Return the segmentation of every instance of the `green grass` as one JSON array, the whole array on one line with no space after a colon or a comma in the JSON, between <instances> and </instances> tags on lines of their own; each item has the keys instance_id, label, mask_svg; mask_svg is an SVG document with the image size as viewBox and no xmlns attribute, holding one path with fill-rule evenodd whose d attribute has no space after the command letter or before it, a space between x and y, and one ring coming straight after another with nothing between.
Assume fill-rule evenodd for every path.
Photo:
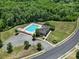
<instances>
[{"instance_id":1,"label":"green grass","mask_svg":"<svg viewBox=\"0 0 79 59\"><path fill-rule=\"evenodd\" d=\"M4 41L11 37L15 35L15 29L19 27L24 27L28 24L22 24L24 25L19 25L6 31L2 32L0 32L2 42L3 41Z\"/></svg>"},{"instance_id":2,"label":"green grass","mask_svg":"<svg viewBox=\"0 0 79 59\"><path fill-rule=\"evenodd\" d=\"M76 54L78 50L73 51L75 52L72 51L73 53L69 55L66 59L76 59Z\"/></svg>"},{"instance_id":3,"label":"green grass","mask_svg":"<svg viewBox=\"0 0 79 59\"><path fill-rule=\"evenodd\" d=\"M4 32L1 32L1 40L5 41L5 40L14 35L15 35L15 28L13 28Z\"/></svg>"},{"instance_id":4,"label":"green grass","mask_svg":"<svg viewBox=\"0 0 79 59\"><path fill-rule=\"evenodd\" d=\"M16 54L23 49L21 48L23 47L18 47L16 48L18 49L14 48L12 53L8 54L7 52L2 50L1 48L0 51L0 59L6 59L10 59L11 57L12 56L15 54ZM9 57L10 57L10 58L9 58Z\"/></svg>"},{"instance_id":5,"label":"green grass","mask_svg":"<svg viewBox=\"0 0 79 59\"><path fill-rule=\"evenodd\" d=\"M27 56L35 53L39 51L36 50L36 47L31 46L28 50L24 50L24 47L22 46L18 47L16 47L14 48L12 53L10 54L9 54L1 49L0 50L0 59L14 59L15 56L16 59L20 59L18 58L22 56ZM0 32L1 36L1 40L4 41L11 37L15 35L15 29L19 27L24 27L28 25L29 24L22 24L24 25L20 25L13 28L9 30L2 32Z\"/></svg>"},{"instance_id":6,"label":"green grass","mask_svg":"<svg viewBox=\"0 0 79 59\"><path fill-rule=\"evenodd\" d=\"M0 59L19 59L19 57L27 56L35 53L38 52L35 47L31 46L28 50L24 50L24 48L25 47L22 46L14 48L12 53L9 54L1 49L0 50Z\"/></svg>"},{"instance_id":7,"label":"green grass","mask_svg":"<svg viewBox=\"0 0 79 59\"><path fill-rule=\"evenodd\" d=\"M53 40L57 40L55 41L59 42L61 41L71 34L74 30L76 26L76 22L62 22L52 21L48 21L48 23L55 26L55 31L51 32L48 37L47 40L52 43L53 43Z\"/></svg>"}]
</instances>

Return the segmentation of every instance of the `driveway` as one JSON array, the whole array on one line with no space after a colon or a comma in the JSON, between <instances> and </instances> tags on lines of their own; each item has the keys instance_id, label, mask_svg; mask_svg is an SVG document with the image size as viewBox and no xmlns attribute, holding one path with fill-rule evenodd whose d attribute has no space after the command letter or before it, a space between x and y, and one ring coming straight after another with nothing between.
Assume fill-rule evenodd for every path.
<instances>
[{"instance_id":1,"label":"driveway","mask_svg":"<svg viewBox=\"0 0 79 59\"><path fill-rule=\"evenodd\" d=\"M53 48L44 54L34 58L32 59L56 59L64 54L74 47L79 41L79 29L73 37L72 37L67 41L61 45L55 48Z\"/></svg>"},{"instance_id":2,"label":"driveway","mask_svg":"<svg viewBox=\"0 0 79 59\"><path fill-rule=\"evenodd\" d=\"M4 44L3 49L6 50L7 45L9 42L14 46L12 47L16 47L24 45L24 41L30 41L28 42L32 45L36 45L37 43L41 43L45 50L47 50L47 51L51 49L52 48L51 45L50 45L44 41L39 40L33 41L32 40L32 36L27 34L21 33L19 33L19 34L10 38L4 42Z\"/></svg>"}]
</instances>

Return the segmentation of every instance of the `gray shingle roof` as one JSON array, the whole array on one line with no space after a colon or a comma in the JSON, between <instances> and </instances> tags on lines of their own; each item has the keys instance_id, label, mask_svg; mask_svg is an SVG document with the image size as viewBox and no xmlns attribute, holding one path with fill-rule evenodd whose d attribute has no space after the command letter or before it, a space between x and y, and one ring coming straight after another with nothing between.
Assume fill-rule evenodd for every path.
<instances>
[{"instance_id":1,"label":"gray shingle roof","mask_svg":"<svg viewBox=\"0 0 79 59\"><path fill-rule=\"evenodd\" d=\"M39 32L41 32L39 33L46 36L49 31L49 27L45 25L43 25Z\"/></svg>"}]
</instances>

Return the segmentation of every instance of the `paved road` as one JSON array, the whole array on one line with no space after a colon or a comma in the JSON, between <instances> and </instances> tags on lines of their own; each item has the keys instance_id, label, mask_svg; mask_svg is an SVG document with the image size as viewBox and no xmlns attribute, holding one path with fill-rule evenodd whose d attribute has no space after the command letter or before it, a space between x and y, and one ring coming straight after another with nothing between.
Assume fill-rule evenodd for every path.
<instances>
[{"instance_id":1,"label":"paved road","mask_svg":"<svg viewBox=\"0 0 79 59\"><path fill-rule=\"evenodd\" d=\"M78 43L79 39L79 29L76 34L71 38L60 46L57 47L52 49L52 50L49 51L44 54L34 58L32 59L56 59L67 52L71 49Z\"/></svg>"}]
</instances>

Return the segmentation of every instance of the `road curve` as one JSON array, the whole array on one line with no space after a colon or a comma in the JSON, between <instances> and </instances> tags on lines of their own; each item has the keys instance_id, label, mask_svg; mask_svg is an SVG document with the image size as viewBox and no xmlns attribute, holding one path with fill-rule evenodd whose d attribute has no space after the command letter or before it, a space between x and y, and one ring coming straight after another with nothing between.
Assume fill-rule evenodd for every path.
<instances>
[{"instance_id":1,"label":"road curve","mask_svg":"<svg viewBox=\"0 0 79 59\"><path fill-rule=\"evenodd\" d=\"M73 37L72 37L67 41L61 45L52 49L44 54L36 57L32 59L56 59L64 54L74 47L78 42L79 40L79 30L78 30Z\"/></svg>"}]
</instances>

